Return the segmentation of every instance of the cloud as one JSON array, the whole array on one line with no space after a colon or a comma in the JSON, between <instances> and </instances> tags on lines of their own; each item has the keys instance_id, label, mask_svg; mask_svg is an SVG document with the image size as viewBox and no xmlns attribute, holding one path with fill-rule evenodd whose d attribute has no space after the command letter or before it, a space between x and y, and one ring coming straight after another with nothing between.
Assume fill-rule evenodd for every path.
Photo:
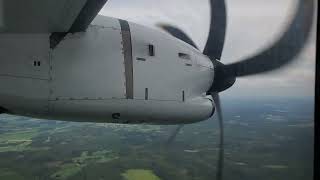
<instances>
[{"instance_id":1,"label":"cloud","mask_svg":"<svg viewBox=\"0 0 320 180\"><path fill-rule=\"evenodd\" d=\"M288 21L288 18L293 14L295 7L297 1L287 0L267 0L227 0L228 12L228 26L225 46L222 58L224 63L228 63L236 61L251 55L264 48L271 43L280 35ZM163 22L173 24L184 30L187 34L191 36L198 46L203 49L208 35L210 18L210 10L208 4L208 0L162 0L161 2L156 0L109 0L105 7L100 13L104 15L124 19L154 28L156 23ZM273 72L250 77L238 78L237 83L231 88L222 94L226 96L252 96L253 94L271 96L313 96L314 92L315 66L315 48L316 26L314 26L312 37L304 50L300 55L295 62L284 68Z\"/></svg>"}]
</instances>

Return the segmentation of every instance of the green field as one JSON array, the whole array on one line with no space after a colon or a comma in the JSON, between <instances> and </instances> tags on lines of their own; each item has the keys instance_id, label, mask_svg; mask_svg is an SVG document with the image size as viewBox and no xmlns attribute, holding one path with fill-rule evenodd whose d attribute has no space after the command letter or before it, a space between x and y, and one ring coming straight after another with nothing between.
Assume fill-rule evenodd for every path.
<instances>
[{"instance_id":1,"label":"green field","mask_svg":"<svg viewBox=\"0 0 320 180\"><path fill-rule=\"evenodd\" d=\"M172 145L167 146L166 142L171 133L175 130L176 126L124 125L84 123L73 123L54 121L39 120L7 115L0 115L0 180L123 180L212 180L216 175L217 169L219 134L217 121L213 119L209 121L184 126ZM266 106L252 103L248 106L242 105L246 103L232 101L226 106L224 180L231 180L290 180L311 180L313 172L313 121L311 108L304 104L280 103Z\"/></svg>"},{"instance_id":2,"label":"green field","mask_svg":"<svg viewBox=\"0 0 320 180\"><path fill-rule=\"evenodd\" d=\"M121 175L127 180L162 180L154 174L151 170L135 169L131 169L129 170L128 170L124 173Z\"/></svg>"}]
</instances>

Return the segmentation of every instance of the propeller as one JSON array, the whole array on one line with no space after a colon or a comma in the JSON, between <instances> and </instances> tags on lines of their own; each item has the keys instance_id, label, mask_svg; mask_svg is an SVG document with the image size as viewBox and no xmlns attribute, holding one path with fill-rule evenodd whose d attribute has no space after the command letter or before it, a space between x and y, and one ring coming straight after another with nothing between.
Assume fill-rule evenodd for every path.
<instances>
[{"instance_id":1,"label":"propeller","mask_svg":"<svg viewBox=\"0 0 320 180\"><path fill-rule=\"evenodd\" d=\"M218 157L217 170L217 175L216 173L217 180L221 180L223 175L223 171L224 157L224 131L223 118L221 106L220 98L218 93L214 94L212 96L215 103L217 115L219 123L220 137Z\"/></svg>"},{"instance_id":2,"label":"propeller","mask_svg":"<svg viewBox=\"0 0 320 180\"><path fill-rule=\"evenodd\" d=\"M181 129L184 125L179 125L173 132L169 138L168 139L166 143L167 146L170 146L175 139L177 135Z\"/></svg>"},{"instance_id":3,"label":"propeller","mask_svg":"<svg viewBox=\"0 0 320 180\"><path fill-rule=\"evenodd\" d=\"M267 72L279 69L293 61L297 55L301 52L307 41L310 34L314 18L314 0L298 0L297 10L291 21L278 40L268 47L252 56L227 65L220 62L221 56L223 51L227 25L227 12L225 0L210 0L211 14L210 29L208 39L203 54L209 57L215 67L214 80L210 88L207 92L208 95L211 95L215 103L217 111L217 116L219 121L220 135L218 166L217 177L218 180L222 179L223 173L224 150L223 121L222 111L220 101L219 92L223 91L231 87L235 82L237 77L248 76ZM162 25L162 28L170 34L179 39L184 41L192 46L196 47L192 40L183 31L176 27L169 25ZM176 131L173 137L176 137L177 132Z\"/></svg>"},{"instance_id":4,"label":"propeller","mask_svg":"<svg viewBox=\"0 0 320 180\"><path fill-rule=\"evenodd\" d=\"M238 77L243 76L253 75L270 71L280 68L289 63L293 61L295 57L299 54L305 45L308 38L310 34L313 22L314 0L299 0L299 1L295 15L292 21L288 26L287 29L279 39L272 45L258 53L250 57L231 64L229 64L224 67L224 71L228 72L230 76Z\"/></svg>"},{"instance_id":5,"label":"propeller","mask_svg":"<svg viewBox=\"0 0 320 180\"><path fill-rule=\"evenodd\" d=\"M172 25L162 24L158 24L157 26L162 29L169 33L170 34L178 39L179 39L185 42L199 50L199 49L190 37L178 28L176 27L170 26Z\"/></svg>"},{"instance_id":6,"label":"propeller","mask_svg":"<svg viewBox=\"0 0 320 180\"><path fill-rule=\"evenodd\" d=\"M210 28L208 39L203 53L209 57L215 65L215 67L223 65L218 61L221 57L224 45L227 23L227 17L226 4L224 0L210 0L211 15ZM217 175L216 173L217 180L221 180L223 175L224 150L224 133L222 111L220 102L220 98L218 92L211 91L207 93L212 95L214 101L216 106L216 110L219 123L220 138L218 155L217 170ZM191 39L188 35L178 28L171 25L162 24L157 26L173 36L185 42L198 49L195 43ZM173 142L177 135L180 130L183 126L178 126L177 128L169 138L166 145L170 145ZM214 81L218 81L220 78L215 75ZM231 78L231 83L226 83L231 85L236 81ZM224 81L219 83L221 84L225 82Z\"/></svg>"}]
</instances>

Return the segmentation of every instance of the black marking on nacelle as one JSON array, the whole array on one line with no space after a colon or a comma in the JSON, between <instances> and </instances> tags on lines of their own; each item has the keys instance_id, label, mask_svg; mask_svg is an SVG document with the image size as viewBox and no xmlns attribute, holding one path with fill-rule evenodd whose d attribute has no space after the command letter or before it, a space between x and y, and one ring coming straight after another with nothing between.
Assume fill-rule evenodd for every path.
<instances>
[{"instance_id":1,"label":"black marking on nacelle","mask_svg":"<svg viewBox=\"0 0 320 180\"><path fill-rule=\"evenodd\" d=\"M4 113L8 113L8 110L2 107L0 107L0 114Z\"/></svg>"},{"instance_id":2,"label":"black marking on nacelle","mask_svg":"<svg viewBox=\"0 0 320 180\"><path fill-rule=\"evenodd\" d=\"M87 0L77 17L68 31L69 32L53 32L50 36L50 48L53 49L63 40L68 33L72 33L83 32L88 28L90 24L97 15L99 12L101 10L108 0Z\"/></svg>"},{"instance_id":3,"label":"black marking on nacelle","mask_svg":"<svg viewBox=\"0 0 320 180\"><path fill-rule=\"evenodd\" d=\"M122 39L123 43L123 50L125 69L125 78L126 94L126 98L129 99L133 99L134 94L133 91L133 65L132 46L131 35L129 23L127 21L123 20L119 20L121 28Z\"/></svg>"},{"instance_id":4,"label":"black marking on nacelle","mask_svg":"<svg viewBox=\"0 0 320 180\"><path fill-rule=\"evenodd\" d=\"M120 113L113 113L112 116L113 119L120 119L121 115Z\"/></svg>"}]
</instances>

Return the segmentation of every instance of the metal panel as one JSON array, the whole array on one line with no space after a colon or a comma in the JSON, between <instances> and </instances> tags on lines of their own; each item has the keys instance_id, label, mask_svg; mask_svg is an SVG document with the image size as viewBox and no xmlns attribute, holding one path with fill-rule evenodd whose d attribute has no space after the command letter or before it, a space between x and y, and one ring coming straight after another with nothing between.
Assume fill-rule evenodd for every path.
<instances>
[{"instance_id":1,"label":"metal panel","mask_svg":"<svg viewBox=\"0 0 320 180\"><path fill-rule=\"evenodd\" d=\"M99 15L97 15L95 19L92 21L91 25L95 26L99 26L107 28L119 29L119 30L121 29L120 24L118 20L118 19L110 17Z\"/></svg>"},{"instance_id":2,"label":"metal panel","mask_svg":"<svg viewBox=\"0 0 320 180\"><path fill-rule=\"evenodd\" d=\"M138 100L134 99L117 99L95 100L61 100L52 102L52 112L49 118L70 121L90 122L111 123L136 124L171 124L192 123L205 120L211 117L214 109L214 104L207 98L196 98L184 103L173 101Z\"/></svg>"},{"instance_id":3,"label":"metal panel","mask_svg":"<svg viewBox=\"0 0 320 180\"><path fill-rule=\"evenodd\" d=\"M49 34L0 34L0 106L7 109L11 112L26 115L42 115L48 113L48 99L49 95L48 82L49 78L48 74L49 70L49 59L48 55L49 49ZM37 64L34 64L35 60Z\"/></svg>"},{"instance_id":4,"label":"metal panel","mask_svg":"<svg viewBox=\"0 0 320 180\"><path fill-rule=\"evenodd\" d=\"M152 100L181 101L181 92L185 90L185 100L187 101L192 98L200 96L209 89L213 79L213 69L201 65L207 65L204 63L196 63L197 58L212 64L210 60L199 53L196 49L166 33L161 32L139 25L130 22L131 35L132 39L133 59L144 58L146 61L141 61L135 60L133 64L134 84L134 99L145 99L144 87L149 89L149 99ZM154 45L155 56L149 56L149 46L150 44ZM179 53L184 53L190 55L190 60L184 59L179 57Z\"/></svg>"},{"instance_id":5,"label":"metal panel","mask_svg":"<svg viewBox=\"0 0 320 180\"><path fill-rule=\"evenodd\" d=\"M42 115L48 113L48 104L49 90L48 81L44 80L25 78L8 77L0 76L0 84L4 85L0 87L0 106L5 108L9 110L10 112L15 113L22 115Z\"/></svg>"},{"instance_id":6,"label":"metal panel","mask_svg":"<svg viewBox=\"0 0 320 180\"><path fill-rule=\"evenodd\" d=\"M62 99L95 99L118 98L125 98L125 87L124 66L121 40L122 38L120 32L117 28L106 28L99 26L90 26L86 32L82 33L69 34L64 41L61 42L52 52L52 93L51 100Z\"/></svg>"},{"instance_id":7,"label":"metal panel","mask_svg":"<svg viewBox=\"0 0 320 180\"><path fill-rule=\"evenodd\" d=\"M1 63L0 68L0 76L4 76L22 78L29 78L46 80L48 79L49 65L49 59L48 55L49 49L49 34L0 34L0 59ZM42 66L34 66L34 61L40 61Z\"/></svg>"},{"instance_id":8,"label":"metal panel","mask_svg":"<svg viewBox=\"0 0 320 180\"><path fill-rule=\"evenodd\" d=\"M126 93L126 98L129 99L133 99L134 95L133 90L134 83L133 85L133 65L132 50L131 35L130 28L128 22L123 20L119 20L121 27L122 39L123 47L124 61L125 65Z\"/></svg>"},{"instance_id":9,"label":"metal panel","mask_svg":"<svg viewBox=\"0 0 320 180\"><path fill-rule=\"evenodd\" d=\"M54 49L64 38L68 33L84 32L89 26L99 12L103 7L107 0L88 0L83 7L77 17L68 31L64 32L54 32L50 37L50 48Z\"/></svg>"}]
</instances>

